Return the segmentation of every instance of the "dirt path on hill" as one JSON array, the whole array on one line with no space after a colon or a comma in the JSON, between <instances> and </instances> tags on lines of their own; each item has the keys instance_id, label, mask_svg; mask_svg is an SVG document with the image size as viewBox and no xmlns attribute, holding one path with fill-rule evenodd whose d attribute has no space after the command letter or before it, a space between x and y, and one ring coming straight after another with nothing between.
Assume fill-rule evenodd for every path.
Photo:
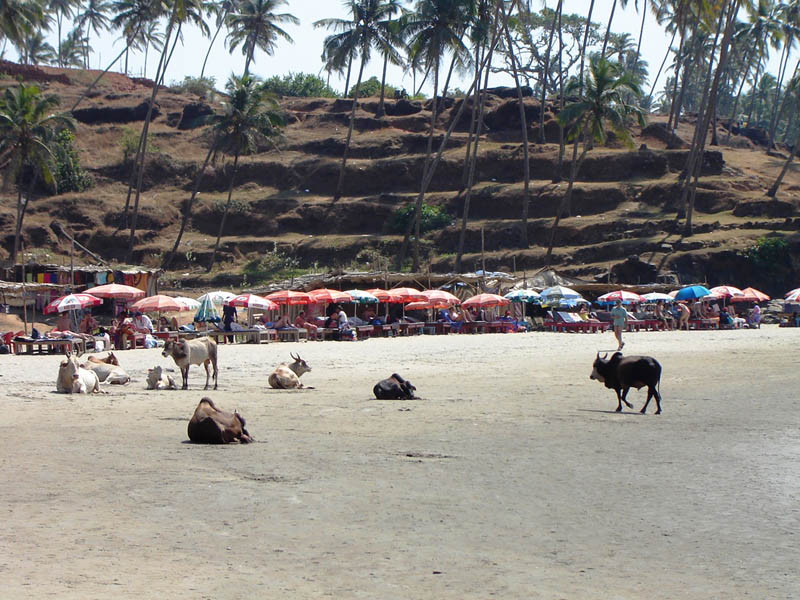
<instances>
[{"instance_id":1,"label":"dirt path on hill","mask_svg":"<svg viewBox=\"0 0 800 600\"><path fill-rule=\"evenodd\" d=\"M627 336L627 352L654 354L663 364L664 415L614 414L614 394L588 378L595 350L613 347L612 335L544 334L426 337L407 339L220 347L220 391L208 393L221 406L242 411L258 444L209 448L186 443L186 423L202 393L200 371L192 370L189 392L145 392L145 368L168 363L157 350L122 352L120 359L137 381L99 397L70 397L53 393L58 357L0 357L0 452L2 527L0 538L1 597L116 598L644 598L792 598L800 595L797 565L800 524L800 451L797 342L800 331L765 327L758 331L643 333ZM268 371L297 350L314 368L303 379L316 390L281 392L266 389ZM371 385L395 370L413 380L424 400L404 402L375 401ZM630 394L639 409L644 393Z\"/></svg>"}]
</instances>

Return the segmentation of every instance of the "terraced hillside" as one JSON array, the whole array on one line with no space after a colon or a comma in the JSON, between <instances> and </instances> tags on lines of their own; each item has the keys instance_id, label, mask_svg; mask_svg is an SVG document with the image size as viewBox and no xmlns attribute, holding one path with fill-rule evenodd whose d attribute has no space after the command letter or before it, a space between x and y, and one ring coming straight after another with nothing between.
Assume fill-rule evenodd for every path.
<instances>
[{"instance_id":1,"label":"terraced hillside","mask_svg":"<svg viewBox=\"0 0 800 600\"><path fill-rule=\"evenodd\" d=\"M800 173L791 170L776 200L764 196L785 160L779 151L770 156L745 137L733 135L729 146L713 147L706 155L698 192L695 234L684 238L675 220L679 191L678 176L687 150L667 150L659 117L650 118L653 125L637 135L634 151L618 146L593 149L579 173L571 214L561 222L551 260L545 257L551 222L567 184L552 184L559 146L552 107L545 106L544 144L531 144L531 186L528 227L529 247L521 245L521 218L524 200L518 103L503 90L489 98L486 120L488 132L482 140L466 238L465 269L480 266L482 230L487 269L535 269L549 264L574 275L635 282L660 278L755 283L769 287L776 274L768 274L742 253L764 235L788 236L792 255L798 256L798 244L793 236L800 224ZM351 107L347 100L287 99L283 103L289 122L282 145L242 159L218 269L208 276L203 274L217 233L230 173L221 160L207 172L171 279L196 282L215 277L232 285L241 284L244 265L276 252L293 258L298 267L387 266L396 254L403 237L392 227L397 210L413 202L419 189L430 115L427 104L389 100L386 118L374 118L377 99L360 102L342 199L332 201ZM55 221L71 228L80 242L109 261L123 259L129 232L119 229L131 167L123 162L120 141L127 127L138 133L150 88L148 83L110 74L75 113L82 163L92 171L96 184L86 192L33 199L24 230L26 252L36 258L64 256L69 248L50 226ZM149 157L134 257L139 263L156 266L175 239L183 206L210 139L197 117L217 107L197 98L164 90L158 96L158 115L151 129L157 151ZM468 117L461 117L434 178L426 202L444 209L452 218L452 224L429 232L423 237L424 269L447 272L453 268L463 204L462 184ZM70 106L92 76L91 72L47 69L25 72ZM0 254L8 251L13 226L15 197L9 189L0 196L0 221L6 234ZM525 101L531 140L538 140L540 107L531 97ZM438 123L436 146L457 112L459 102L450 100ZM796 262L788 258L780 277L793 278ZM682 123L677 135L690 140L694 123ZM13 85L13 80L1 79L0 86Z\"/></svg>"}]
</instances>

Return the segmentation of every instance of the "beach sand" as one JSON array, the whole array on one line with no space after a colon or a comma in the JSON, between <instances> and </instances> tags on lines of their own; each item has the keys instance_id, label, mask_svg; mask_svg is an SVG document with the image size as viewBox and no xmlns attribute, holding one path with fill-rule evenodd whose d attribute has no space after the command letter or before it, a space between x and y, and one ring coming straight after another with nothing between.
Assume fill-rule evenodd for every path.
<instances>
[{"instance_id":1,"label":"beach sand","mask_svg":"<svg viewBox=\"0 0 800 600\"><path fill-rule=\"evenodd\" d=\"M121 351L118 357L136 381L102 396L68 396L54 393L59 357L0 357L1 464L0 597L67 598L588 598L795 598L800 596L800 464L798 330L767 326L754 331L636 333L626 335L626 353L652 355L662 363L663 415L615 414L615 394L589 377L596 350L615 348L613 334L517 334L430 336L350 342L220 346L220 390L206 392L220 406L241 411L257 444L214 447L187 444L186 425L201 396L205 373L193 366L189 391L144 391L146 368L173 364L156 350ZM296 351L314 368L302 380L314 390L278 391L266 388L270 369ZM395 370L413 381L422 401L375 401L371 386ZM629 394L637 411L645 400L645 390Z\"/></svg>"}]
</instances>

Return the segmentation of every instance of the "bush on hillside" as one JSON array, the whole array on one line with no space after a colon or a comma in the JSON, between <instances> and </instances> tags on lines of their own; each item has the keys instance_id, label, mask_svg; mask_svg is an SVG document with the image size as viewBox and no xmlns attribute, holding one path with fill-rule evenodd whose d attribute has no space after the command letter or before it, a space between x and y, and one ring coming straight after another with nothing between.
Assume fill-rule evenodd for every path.
<instances>
[{"instance_id":1,"label":"bush on hillside","mask_svg":"<svg viewBox=\"0 0 800 600\"><path fill-rule=\"evenodd\" d=\"M451 216L441 207L427 204L423 204L421 208L420 223L420 232L423 233L448 226L452 221ZM414 217L415 205L411 204L397 209L391 222L391 228L393 232L400 233L404 233L409 222Z\"/></svg>"},{"instance_id":2,"label":"bush on hillside","mask_svg":"<svg viewBox=\"0 0 800 600\"><path fill-rule=\"evenodd\" d=\"M375 75L366 81L362 81L359 87L359 98L370 97L376 97L380 96L381 82ZM385 98L394 98L397 88L388 84L385 85ZM355 85L353 85L348 93L348 97L354 97L355 93Z\"/></svg>"},{"instance_id":3,"label":"bush on hillside","mask_svg":"<svg viewBox=\"0 0 800 600\"><path fill-rule=\"evenodd\" d=\"M55 163L54 175L58 193L73 192L81 192L92 186L94 182L90 174L81 167L78 155L74 145L74 135L71 131L64 129L59 132L52 147Z\"/></svg>"},{"instance_id":4,"label":"bush on hillside","mask_svg":"<svg viewBox=\"0 0 800 600\"><path fill-rule=\"evenodd\" d=\"M215 78L211 77L194 77L186 76L182 82L172 82L170 89L177 93L189 93L194 94L208 101L214 101L217 93L215 87Z\"/></svg>"},{"instance_id":5,"label":"bush on hillside","mask_svg":"<svg viewBox=\"0 0 800 600\"><path fill-rule=\"evenodd\" d=\"M119 144L122 151L122 161L126 164L135 159L139 146L139 142L141 134L130 127L122 127L122 136L120 139ZM147 154L158 152L158 148L155 144L152 134L148 132L147 147Z\"/></svg>"},{"instance_id":6,"label":"bush on hillside","mask_svg":"<svg viewBox=\"0 0 800 600\"><path fill-rule=\"evenodd\" d=\"M319 77L315 75L303 73L290 73L288 75L280 76L274 76L264 81L262 85L264 89L277 95L293 97L324 97L333 98L339 95Z\"/></svg>"}]
</instances>

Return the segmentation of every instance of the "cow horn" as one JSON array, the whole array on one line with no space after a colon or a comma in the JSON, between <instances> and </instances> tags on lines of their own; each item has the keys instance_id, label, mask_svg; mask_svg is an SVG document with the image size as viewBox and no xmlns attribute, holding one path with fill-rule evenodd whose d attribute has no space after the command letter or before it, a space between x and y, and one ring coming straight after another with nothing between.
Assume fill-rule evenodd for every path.
<instances>
[{"instance_id":1,"label":"cow horn","mask_svg":"<svg viewBox=\"0 0 800 600\"><path fill-rule=\"evenodd\" d=\"M300 360L299 356L295 355L295 353L290 353L290 357L294 360L296 361L300 361Z\"/></svg>"},{"instance_id":2,"label":"cow horn","mask_svg":"<svg viewBox=\"0 0 800 600\"><path fill-rule=\"evenodd\" d=\"M602 357L603 360L606 360L608 355L607 351ZM599 357L599 353L598 351L598 355Z\"/></svg>"}]
</instances>

